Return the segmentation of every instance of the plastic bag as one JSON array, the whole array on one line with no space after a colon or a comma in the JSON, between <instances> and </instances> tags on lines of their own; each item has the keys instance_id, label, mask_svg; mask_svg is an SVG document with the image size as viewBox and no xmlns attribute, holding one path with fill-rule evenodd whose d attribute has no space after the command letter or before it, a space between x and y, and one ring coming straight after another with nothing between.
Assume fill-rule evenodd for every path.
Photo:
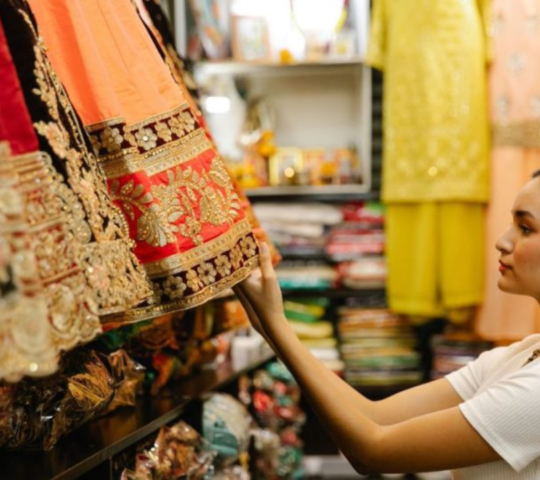
<instances>
[{"instance_id":1,"label":"plastic bag","mask_svg":"<svg viewBox=\"0 0 540 480\"><path fill-rule=\"evenodd\" d=\"M137 455L134 470L126 470L122 473L121 480L210 480L213 476L213 461L215 453L197 432L185 422L181 421L170 427L162 427L152 448Z\"/></svg>"}]
</instances>

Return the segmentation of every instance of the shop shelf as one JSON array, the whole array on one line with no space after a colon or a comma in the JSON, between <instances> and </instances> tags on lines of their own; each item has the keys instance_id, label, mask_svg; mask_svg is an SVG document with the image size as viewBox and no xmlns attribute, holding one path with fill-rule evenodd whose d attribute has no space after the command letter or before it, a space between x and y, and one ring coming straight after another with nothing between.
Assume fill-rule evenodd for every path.
<instances>
[{"instance_id":1,"label":"shop shelf","mask_svg":"<svg viewBox=\"0 0 540 480\"><path fill-rule=\"evenodd\" d=\"M307 61L288 63L264 62L256 62L236 61L232 59L217 61L212 61L198 62L196 66L198 72L202 72L207 75L233 75L266 74L276 74L281 75L285 73L298 74L313 74L316 70L318 74L323 73L327 69L334 69L338 67L355 67L363 65L363 58L355 56L341 59L339 58L329 58L318 61Z\"/></svg>"},{"instance_id":2,"label":"shop shelf","mask_svg":"<svg viewBox=\"0 0 540 480\"><path fill-rule=\"evenodd\" d=\"M245 366L234 368L231 362L226 362L214 370L205 370L168 387L157 398L146 395L137 398L135 407L119 409L111 414L84 425L58 442L55 448L46 452L37 451L27 452L0 452L0 478L12 480L18 479L31 480L68 480L78 478L159 429L170 422L180 418L185 410L191 403L207 393L217 391L237 379L241 375L254 369L274 358L274 354L270 350L262 353L259 359Z\"/></svg>"},{"instance_id":3,"label":"shop shelf","mask_svg":"<svg viewBox=\"0 0 540 480\"><path fill-rule=\"evenodd\" d=\"M323 289L301 288L295 289L282 289L283 296L289 298L299 298L320 297L336 299L353 298L368 298L376 294L384 295L385 288L371 288L359 289L337 288Z\"/></svg>"},{"instance_id":4,"label":"shop shelf","mask_svg":"<svg viewBox=\"0 0 540 480\"><path fill-rule=\"evenodd\" d=\"M262 201L277 201L281 199L310 201L333 202L339 202L369 200L375 200L379 199L379 192L369 190L367 185L336 185L314 186L290 186L262 187L244 190L246 194L251 200Z\"/></svg>"}]
</instances>

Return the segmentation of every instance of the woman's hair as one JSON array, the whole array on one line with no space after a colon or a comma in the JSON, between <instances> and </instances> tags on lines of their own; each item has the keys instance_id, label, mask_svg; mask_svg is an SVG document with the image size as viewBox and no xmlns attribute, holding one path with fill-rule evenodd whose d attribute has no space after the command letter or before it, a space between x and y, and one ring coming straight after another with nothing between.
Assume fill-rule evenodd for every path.
<instances>
[{"instance_id":1,"label":"woman's hair","mask_svg":"<svg viewBox=\"0 0 540 480\"><path fill-rule=\"evenodd\" d=\"M535 171L534 171L531 176L531 178L535 178L540 177L540 169L539 169Z\"/></svg>"}]
</instances>

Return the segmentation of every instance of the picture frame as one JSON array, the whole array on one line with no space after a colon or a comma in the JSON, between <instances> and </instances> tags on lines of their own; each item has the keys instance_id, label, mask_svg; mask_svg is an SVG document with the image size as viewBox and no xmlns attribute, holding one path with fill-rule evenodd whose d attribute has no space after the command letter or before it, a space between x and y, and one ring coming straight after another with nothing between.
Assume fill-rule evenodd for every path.
<instances>
[{"instance_id":1,"label":"picture frame","mask_svg":"<svg viewBox=\"0 0 540 480\"><path fill-rule=\"evenodd\" d=\"M230 54L230 28L228 14L228 6L226 0L190 0L191 11L194 17L197 31L197 36L208 58L214 60L226 59Z\"/></svg>"},{"instance_id":2,"label":"picture frame","mask_svg":"<svg viewBox=\"0 0 540 480\"><path fill-rule=\"evenodd\" d=\"M257 62L271 61L272 55L269 34L268 20L263 16L256 16L234 15L231 20L232 38L232 48L233 58L240 61Z\"/></svg>"}]
</instances>

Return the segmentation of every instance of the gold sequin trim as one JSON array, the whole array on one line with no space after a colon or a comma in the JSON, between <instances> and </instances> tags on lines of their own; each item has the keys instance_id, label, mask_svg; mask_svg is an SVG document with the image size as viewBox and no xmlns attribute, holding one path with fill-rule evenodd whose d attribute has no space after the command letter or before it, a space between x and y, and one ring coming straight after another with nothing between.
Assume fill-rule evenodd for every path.
<instances>
[{"instance_id":1,"label":"gold sequin trim","mask_svg":"<svg viewBox=\"0 0 540 480\"><path fill-rule=\"evenodd\" d=\"M535 148L540 147L540 120L506 124L496 124L492 126L493 144L495 146L511 146Z\"/></svg>"},{"instance_id":2,"label":"gold sequin trim","mask_svg":"<svg viewBox=\"0 0 540 480\"><path fill-rule=\"evenodd\" d=\"M212 148L212 144L196 120L187 104L183 104L172 111L157 115L135 124L127 125L120 119L93 125L86 127L91 136L93 148L101 163L106 176L110 179L143 170L151 176L191 160L202 153Z\"/></svg>"},{"instance_id":3,"label":"gold sequin trim","mask_svg":"<svg viewBox=\"0 0 540 480\"><path fill-rule=\"evenodd\" d=\"M179 310L183 310L196 307L212 299L221 293L226 289L232 287L244 279L255 269L259 266L258 256L246 261L243 266L227 277L203 288L195 294L159 305L151 305L134 309L122 315L110 315L106 320L111 323L119 322L126 323L130 323L152 318ZM229 256L225 256L228 262Z\"/></svg>"},{"instance_id":4,"label":"gold sequin trim","mask_svg":"<svg viewBox=\"0 0 540 480\"><path fill-rule=\"evenodd\" d=\"M251 227L248 221L244 219L232 227L230 231L200 246L179 254L157 261L148 263L144 265L147 274L151 277L159 276L166 272L171 275L194 267L202 262L206 259L216 255L216 252L224 251L231 248L231 246L236 244L240 239L251 232Z\"/></svg>"},{"instance_id":5,"label":"gold sequin trim","mask_svg":"<svg viewBox=\"0 0 540 480\"><path fill-rule=\"evenodd\" d=\"M105 179L92 152L87 148L86 135L64 89L47 58L44 46L27 15L23 13L36 38L34 49L36 60L34 67L37 85L34 91L46 105L53 122L40 121L34 124L36 131L47 140L58 159L65 162L66 179L55 169L51 158L43 154L49 175L54 181L56 186L53 191L62 206L61 211L66 217L77 251L77 261L86 279L86 296L90 304L94 304L100 315L126 310L140 303L151 295L150 285L145 273L132 251L134 244L129 237L129 228L123 214L110 198ZM20 175L29 174L21 165ZM96 289L96 284L103 288Z\"/></svg>"}]
</instances>

